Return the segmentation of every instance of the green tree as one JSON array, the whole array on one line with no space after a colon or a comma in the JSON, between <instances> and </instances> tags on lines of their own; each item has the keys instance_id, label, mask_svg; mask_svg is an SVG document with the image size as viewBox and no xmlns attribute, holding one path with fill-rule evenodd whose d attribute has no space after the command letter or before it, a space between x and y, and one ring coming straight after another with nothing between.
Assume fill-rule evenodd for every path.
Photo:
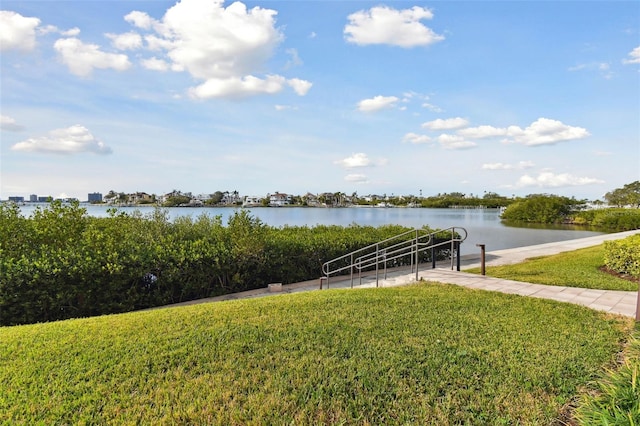
<instances>
[{"instance_id":1,"label":"green tree","mask_svg":"<svg viewBox=\"0 0 640 426\"><path fill-rule=\"evenodd\" d=\"M625 185L621 188L617 188L605 194L604 198L610 205L614 205L619 207L628 206L633 206L640 209L640 181L636 181Z\"/></svg>"}]
</instances>

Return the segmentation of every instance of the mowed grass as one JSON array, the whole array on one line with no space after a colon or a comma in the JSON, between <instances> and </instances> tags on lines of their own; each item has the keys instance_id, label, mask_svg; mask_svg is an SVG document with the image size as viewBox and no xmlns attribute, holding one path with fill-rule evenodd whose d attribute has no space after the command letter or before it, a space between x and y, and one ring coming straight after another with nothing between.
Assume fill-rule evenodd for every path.
<instances>
[{"instance_id":1,"label":"mowed grass","mask_svg":"<svg viewBox=\"0 0 640 426\"><path fill-rule=\"evenodd\" d=\"M577 398L580 389L613 363L633 320L609 316L586 308L545 300L461 288L454 286L424 283L405 287L357 290L333 290L209 304L43 324L0 328L0 424L359 424L552 424Z\"/></svg>"},{"instance_id":2,"label":"mowed grass","mask_svg":"<svg viewBox=\"0 0 640 426\"><path fill-rule=\"evenodd\" d=\"M638 283L629 281L599 270L604 264L604 245L600 245L555 255L530 258L521 263L501 266L486 266L486 272L488 276L526 282L548 285L610 290L638 291ZM474 273L480 273L479 267L464 271Z\"/></svg>"}]
</instances>

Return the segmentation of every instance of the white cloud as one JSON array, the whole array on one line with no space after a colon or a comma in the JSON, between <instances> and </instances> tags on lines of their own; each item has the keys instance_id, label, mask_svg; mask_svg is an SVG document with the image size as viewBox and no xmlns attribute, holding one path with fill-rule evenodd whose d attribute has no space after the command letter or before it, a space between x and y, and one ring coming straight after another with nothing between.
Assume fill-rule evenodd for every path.
<instances>
[{"instance_id":1,"label":"white cloud","mask_svg":"<svg viewBox=\"0 0 640 426\"><path fill-rule=\"evenodd\" d=\"M478 145L474 142L465 140L462 136L446 134L442 134L438 137L438 141L443 148L451 150L469 149Z\"/></svg>"},{"instance_id":2,"label":"white cloud","mask_svg":"<svg viewBox=\"0 0 640 426\"><path fill-rule=\"evenodd\" d=\"M86 127L79 125L75 125L67 128L53 130L46 136L32 138L19 142L11 147L11 149L17 151L62 154L72 154L86 152L90 152L98 154L109 154L113 151L101 141L94 137Z\"/></svg>"},{"instance_id":3,"label":"white cloud","mask_svg":"<svg viewBox=\"0 0 640 426\"><path fill-rule=\"evenodd\" d=\"M345 181L353 183L361 184L368 183L369 181L367 176L363 174L349 174L344 177Z\"/></svg>"},{"instance_id":4,"label":"white cloud","mask_svg":"<svg viewBox=\"0 0 640 426\"><path fill-rule=\"evenodd\" d=\"M109 33L105 34L107 38L112 39L112 44L116 49L123 50L131 50L138 49L142 47L142 37L138 33L132 32L128 32L121 34L113 34Z\"/></svg>"},{"instance_id":5,"label":"white cloud","mask_svg":"<svg viewBox=\"0 0 640 426\"><path fill-rule=\"evenodd\" d=\"M421 127L431 130L450 130L457 129L468 126L468 120L460 117L444 119L438 119L431 121L423 123Z\"/></svg>"},{"instance_id":6,"label":"white cloud","mask_svg":"<svg viewBox=\"0 0 640 426\"><path fill-rule=\"evenodd\" d=\"M191 98L239 98L253 95L278 93L285 87L290 87L300 96L306 95L313 83L297 78L287 79L278 75L260 76L276 48L285 37L275 25L276 11L259 7L248 9L242 2L234 2L225 8L222 1L182 0L167 10L161 20L155 20L144 12L134 11L125 16L125 20L138 28L154 32L144 35L147 49L166 54L165 58L155 57L154 61L147 60L143 65L150 69L170 69L177 72L186 71L203 83L189 89ZM284 67L302 64L295 49L288 49L291 59ZM159 60L171 64L166 67Z\"/></svg>"},{"instance_id":7,"label":"white cloud","mask_svg":"<svg viewBox=\"0 0 640 426\"><path fill-rule=\"evenodd\" d=\"M640 64L640 46L639 46L635 48L628 54L629 59L624 59L622 62L625 64Z\"/></svg>"},{"instance_id":8,"label":"white cloud","mask_svg":"<svg viewBox=\"0 0 640 426\"><path fill-rule=\"evenodd\" d=\"M286 48L286 53L291 57L287 62L285 65L285 69L289 69L289 68L297 66L302 66L303 62L299 56L297 49L291 48L287 49Z\"/></svg>"},{"instance_id":9,"label":"white cloud","mask_svg":"<svg viewBox=\"0 0 640 426\"><path fill-rule=\"evenodd\" d=\"M516 187L531 187L552 188L572 186L579 186L604 183L604 181L595 178L583 177L577 177L567 173L557 174L548 171L546 172L542 172L537 176L523 175L516 184Z\"/></svg>"},{"instance_id":10,"label":"white cloud","mask_svg":"<svg viewBox=\"0 0 640 426\"><path fill-rule=\"evenodd\" d=\"M364 167L371 165L372 163L371 161L365 153L356 153L351 156L341 160L335 161L334 164L338 164L345 168L349 169L353 168Z\"/></svg>"},{"instance_id":11,"label":"white cloud","mask_svg":"<svg viewBox=\"0 0 640 426\"><path fill-rule=\"evenodd\" d=\"M426 102L422 104L422 107L427 109L433 112L440 113L444 112L443 111L441 108L435 105Z\"/></svg>"},{"instance_id":12,"label":"white cloud","mask_svg":"<svg viewBox=\"0 0 640 426\"><path fill-rule=\"evenodd\" d=\"M147 30L151 29L154 23L154 21L147 13L138 11L132 11L124 17L125 21L126 21L139 28Z\"/></svg>"},{"instance_id":13,"label":"white cloud","mask_svg":"<svg viewBox=\"0 0 640 426\"><path fill-rule=\"evenodd\" d=\"M545 118L540 118L524 129L517 126L508 126L506 135L510 138L504 142L510 142L522 144L528 146L532 146L554 144L560 142L585 138L591 135L585 128L568 126L559 121Z\"/></svg>"},{"instance_id":14,"label":"white cloud","mask_svg":"<svg viewBox=\"0 0 640 426\"><path fill-rule=\"evenodd\" d=\"M273 105L277 112L278 111L292 110L296 110L299 108L289 105L282 105L276 104L278 105Z\"/></svg>"},{"instance_id":15,"label":"white cloud","mask_svg":"<svg viewBox=\"0 0 640 426\"><path fill-rule=\"evenodd\" d=\"M249 75L244 77L214 78L209 79L204 83L196 87L189 89L189 95L193 98L198 99L221 98L239 98L263 94L274 94L280 92L283 88L286 82L285 78L274 74L263 79Z\"/></svg>"},{"instance_id":16,"label":"white cloud","mask_svg":"<svg viewBox=\"0 0 640 426\"><path fill-rule=\"evenodd\" d=\"M527 169L535 166L534 162L528 161L521 161L516 164L507 164L499 162L493 163L485 163L480 167L484 170L504 170L523 169Z\"/></svg>"},{"instance_id":17,"label":"white cloud","mask_svg":"<svg viewBox=\"0 0 640 426\"><path fill-rule=\"evenodd\" d=\"M474 139L489 138L489 137L504 136L508 133L506 128L497 128L492 126L486 125L481 126L463 129L457 131L457 134L466 137Z\"/></svg>"},{"instance_id":18,"label":"white cloud","mask_svg":"<svg viewBox=\"0 0 640 426\"><path fill-rule=\"evenodd\" d=\"M165 71L169 70L169 64L165 61L161 59L154 57L151 58L142 60L141 63L143 67L150 70L159 71Z\"/></svg>"},{"instance_id":19,"label":"white cloud","mask_svg":"<svg viewBox=\"0 0 640 426\"><path fill-rule=\"evenodd\" d=\"M287 81L287 84L294 89L294 90L298 95L302 96L306 95L312 86L311 82L295 78L294 78Z\"/></svg>"},{"instance_id":20,"label":"white cloud","mask_svg":"<svg viewBox=\"0 0 640 426\"><path fill-rule=\"evenodd\" d=\"M398 10L383 6L378 6L367 10L362 10L348 16L349 23L344 28L345 37L347 41L358 45L387 44L406 48L429 45L444 40L444 36L437 34L420 21L433 18L433 13L428 9L416 6L410 9Z\"/></svg>"},{"instance_id":21,"label":"white cloud","mask_svg":"<svg viewBox=\"0 0 640 426\"><path fill-rule=\"evenodd\" d=\"M18 124L14 118L8 116L2 115L0 115L0 129L8 131L19 131L24 130L24 126Z\"/></svg>"},{"instance_id":22,"label":"white cloud","mask_svg":"<svg viewBox=\"0 0 640 426\"><path fill-rule=\"evenodd\" d=\"M404 138L403 136L403 141L408 142L415 144L422 144L431 142L431 138L430 137L426 135L422 135L410 132L410 133L405 134Z\"/></svg>"},{"instance_id":23,"label":"white cloud","mask_svg":"<svg viewBox=\"0 0 640 426\"><path fill-rule=\"evenodd\" d=\"M394 107L399 100L399 98L392 96L382 96L378 95L373 98L361 100L358 104L358 110L362 112L375 112L380 110Z\"/></svg>"},{"instance_id":24,"label":"white cloud","mask_svg":"<svg viewBox=\"0 0 640 426\"><path fill-rule=\"evenodd\" d=\"M36 27L41 23L40 19L33 17L25 17L15 12L2 10L0 13L0 51L14 49L28 51L34 49L36 40Z\"/></svg>"},{"instance_id":25,"label":"white cloud","mask_svg":"<svg viewBox=\"0 0 640 426\"><path fill-rule=\"evenodd\" d=\"M67 38L57 40L54 44L54 48L59 54L62 61L69 69L74 74L82 77L86 77L90 75L94 68L103 69L111 68L120 71L128 69L131 65L126 55L122 54L114 54L101 51L98 45L84 43L80 40L76 38Z\"/></svg>"}]
</instances>

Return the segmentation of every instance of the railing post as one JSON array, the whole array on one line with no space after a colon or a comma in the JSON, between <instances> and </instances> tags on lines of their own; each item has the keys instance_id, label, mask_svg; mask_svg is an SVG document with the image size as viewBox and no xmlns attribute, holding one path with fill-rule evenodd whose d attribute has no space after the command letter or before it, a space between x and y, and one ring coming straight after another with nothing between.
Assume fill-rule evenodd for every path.
<instances>
[{"instance_id":1,"label":"railing post","mask_svg":"<svg viewBox=\"0 0 640 426\"><path fill-rule=\"evenodd\" d=\"M376 252L375 256L376 266L376 287L378 287L379 283L379 276L378 278L379 270L379 244L376 244Z\"/></svg>"},{"instance_id":2,"label":"railing post","mask_svg":"<svg viewBox=\"0 0 640 426\"><path fill-rule=\"evenodd\" d=\"M458 271L460 271L461 265L460 246L460 241L456 241L455 243L456 249L457 270Z\"/></svg>"},{"instance_id":3,"label":"railing post","mask_svg":"<svg viewBox=\"0 0 640 426\"><path fill-rule=\"evenodd\" d=\"M351 283L350 285L352 289L353 287L353 266L354 268L353 261L353 257L354 255L352 251L351 255L350 266Z\"/></svg>"}]
</instances>

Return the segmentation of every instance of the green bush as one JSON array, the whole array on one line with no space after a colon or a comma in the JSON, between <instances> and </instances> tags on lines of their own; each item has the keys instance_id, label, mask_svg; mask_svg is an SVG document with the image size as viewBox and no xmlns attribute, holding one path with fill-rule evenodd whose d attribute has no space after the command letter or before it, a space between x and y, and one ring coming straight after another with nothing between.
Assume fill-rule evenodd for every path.
<instances>
[{"instance_id":1,"label":"green bush","mask_svg":"<svg viewBox=\"0 0 640 426\"><path fill-rule=\"evenodd\" d=\"M620 240L605 242L605 252L604 261L607 268L617 272L640 277L640 234Z\"/></svg>"},{"instance_id":2,"label":"green bush","mask_svg":"<svg viewBox=\"0 0 640 426\"><path fill-rule=\"evenodd\" d=\"M504 220L524 222L537 223L560 223L566 221L569 215L574 211L580 208L584 203L573 198L553 195L539 194L533 194L517 201L507 207L500 217Z\"/></svg>"},{"instance_id":3,"label":"green bush","mask_svg":"<svg viewBox=\"0 0 640 426\"><path fill-rule=\"evenodd\" d=\"M112 209L108 218L90 217L80 205L55 202L44 208L38 208L30 218L23 217L16 205L0 204L0 325L11 325L124 312L263 287L272 282L289 283L313 279L320 276L322 263L409 230L400 226L370 227L366 226L270 227L243 211L233 215L224 226L220 217L201 216L197 218L182 217L170 222L166 210L158 209L146 215L136 212L128 214ZM422 261L428 261L431 253L424 253Z\"/></svg>"}]
</instances>

